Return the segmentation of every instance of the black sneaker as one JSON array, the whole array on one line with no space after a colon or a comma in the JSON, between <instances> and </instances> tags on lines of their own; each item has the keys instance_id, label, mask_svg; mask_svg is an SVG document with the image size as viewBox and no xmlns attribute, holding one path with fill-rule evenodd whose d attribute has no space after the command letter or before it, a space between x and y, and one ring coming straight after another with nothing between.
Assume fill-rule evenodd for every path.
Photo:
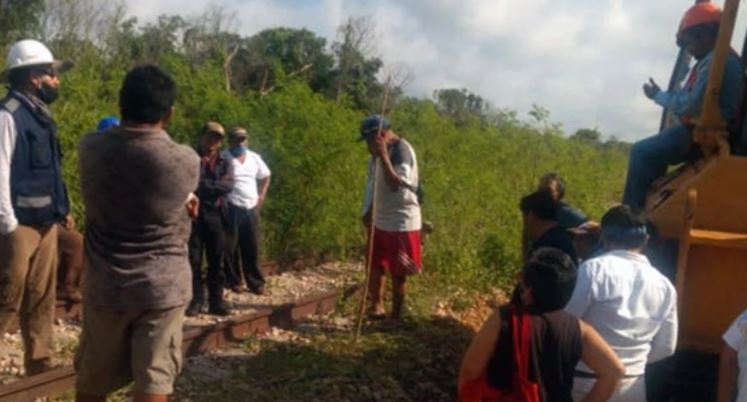
<instances>
[{"instance_id":1,"label":"black sneaker","mask_svg":"<svg viewBox=\"0 0 747 402\"><path fill-rule=\"evenodd\" d=\"M250 287L246 290L250 293L252 293L256 295L263 295L265 292L265 286L263 285L261 285L257 287Z\"/></svg>"},{"instance_id":2,"label":"black sneaker","mask_svg":"<svg viewBox=\"0 0 747 402\"><path fill-rule=\"evenodd\" d=\"M204 309L204 303L201 301L196 300L192 300L189 304L185 314L188 317L193 317L198 315L202 313Z\"/></svg>"},{"instance_id":3,"label":"black sneaker","mask_svg":"<svg viewBox=\"0 0 747 402\"><path fill-rule=\"evenodd\" d=\"M61 367L61 364L54 360L50 358L43 358L29 361L25 366L26 376L32 376L40 374Z\"/></svg>"},{"instance_id":4,"label":"black sneaker","mask_svg":"<svg viewBox=\"0 0 747 402\"><path fill-rule=\"evenodd\" d=\"M229 316L231 313L231 311L227 304L223 301L211 303L208 309L208 314L219 316Z\"/></svg>"}]
</instances>

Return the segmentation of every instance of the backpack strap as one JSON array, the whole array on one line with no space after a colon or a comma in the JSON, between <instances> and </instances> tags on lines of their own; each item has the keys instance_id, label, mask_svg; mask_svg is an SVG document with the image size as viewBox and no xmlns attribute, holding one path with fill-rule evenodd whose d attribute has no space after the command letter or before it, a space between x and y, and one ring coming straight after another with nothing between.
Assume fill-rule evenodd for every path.
<instances>
[{"instance_id":1,"label":"backpack strap","mask_svg":"<svg viewBox=\"0 0 747 402\"><path fill-rule=\"evenodd\" d=\"M527 312L520 308L513 308L511 316L512 318L512 328L513 332L512 336L513 344L514 360L516 369L515 378L521 382L529 381L530 359L531 361L530 351L532 331L532 318Z\"/></svg>"}]
</instances>

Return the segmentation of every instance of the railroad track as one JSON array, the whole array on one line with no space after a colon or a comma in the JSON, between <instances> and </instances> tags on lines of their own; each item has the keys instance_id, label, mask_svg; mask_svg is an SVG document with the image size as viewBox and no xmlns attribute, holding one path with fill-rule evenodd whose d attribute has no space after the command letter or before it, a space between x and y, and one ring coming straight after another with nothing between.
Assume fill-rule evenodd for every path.
<instances>
[{"instance_id":1,"label":"railroad track","mask_svg":"<svg viewBox=\"0 0 747 402\"><path fill-rule=\"evenodd\" d=\"M267 276L277 275L277 274L324 262L316 258L307 258L299 259L289 263L267 262L261 264L262 272ZM55 319L63 319L80 318L82 310L82 304L78 302L71 302L63 300L56 300L55 309ZM15 332L18 328L18 322L14 321L9 327L8 332Z\"/></svg>"},{"instance_id":2,"label":"railroad track","mask_svg":"<svg viewBox=\"0 0 747 402\"><path fill-rule=\"evenodd\" d=\"M249 314L233 317L226 321L213 324L194 326L185 326L182 350L185 356L194 356L246 338L248 335L265 332L273 327L289 329L300 319L315 314L330 312L334 309L339 297L349 297L358 289L357 285L345 289L341 289L299 299L293 302L257 311ZM73 388L75 379L74 368L67 366L0 386L0 402L28 402L38 398L58 395Z\"/></svg>"}]
</instances>

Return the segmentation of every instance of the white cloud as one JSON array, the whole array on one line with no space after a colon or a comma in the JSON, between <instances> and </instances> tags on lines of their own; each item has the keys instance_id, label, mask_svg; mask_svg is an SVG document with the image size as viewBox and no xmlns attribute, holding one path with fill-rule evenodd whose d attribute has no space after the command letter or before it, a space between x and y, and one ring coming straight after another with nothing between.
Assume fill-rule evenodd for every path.
<instances>
[{"instance_id":1,"label":"white cloud","mask_svg":"<svg viewBox=\"0 0 747 402\"><path fill-rule=\"evenodd\" d=\"M377 26L377 50L386 62L406 64L415 78L407 89L415 95L430 96L434 89L445 87L466 87L482 95L496 106L513 108L525 113L533 102L547 107L569 132L584 127L599 127L604 133L631 140L639 139L654 132L658 124L659 108L642 95L640 87L649 75L666 84L675 55L674 35L682 12L692 4L693 0L651 1L647 0L279 0L220 0L212 2L235 12L239 32L249 35L263 29L276 26L306 27L333 41L337 26L350 15L372 15ZM196 15L205 9L206 3L199 0L127 0L129 11L144 21L163 13ZM744 35L746 11L742 10L736 36ZM734 40L741 48L741 39Z\"/></svg>"}]
</instances>

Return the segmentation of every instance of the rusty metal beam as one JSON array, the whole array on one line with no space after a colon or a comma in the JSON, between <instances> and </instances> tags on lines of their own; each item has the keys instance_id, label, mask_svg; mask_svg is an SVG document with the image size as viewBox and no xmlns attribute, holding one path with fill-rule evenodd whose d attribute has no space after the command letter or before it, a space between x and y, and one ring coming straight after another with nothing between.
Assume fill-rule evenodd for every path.
<instances>
[{"instance_id":1,"label":"rusty metal beam","mask_svg":"<svg viewBox=\"0 0 747 402\"><path fill-rule=\"evenodd\" d=\"M305 267L312 266L324 262L324 260L313 257L309 257L287 262L281 262L269 261L261 264L262 272L267 276L271 276L290 271L299 270ZM55 319L65 319L80 318L82 311L82 304L78 302L71 302L63 300L57 300L55 306ZM17 320L12 322L7 332L15 332L18 328Z\"/></svg>"},{"instance_id":2,"label":"rusty metal beam","mask_svg":"<svg viewBox=\"0 0 747 402\"><path fill-rule=\"evenodd\" d=\"M318 295L305 298L273 308L264 309L257 312L233 318L227 321L210 325L185 327L182 347L183 353L187 356L199 355L232 342L240 341L253 334L265 332L273 327L288 329L292 327L301 319L313 314L320 314L333 311L340 296L349 295L356 290L358 286L353 286L345 290L337 290ZM73 388L75 379L75 373L73 367L63 367L35 376L26 378L0 387L0 402L26 402L42 397L59 395Z\"/></svg>"}]
</instances>

